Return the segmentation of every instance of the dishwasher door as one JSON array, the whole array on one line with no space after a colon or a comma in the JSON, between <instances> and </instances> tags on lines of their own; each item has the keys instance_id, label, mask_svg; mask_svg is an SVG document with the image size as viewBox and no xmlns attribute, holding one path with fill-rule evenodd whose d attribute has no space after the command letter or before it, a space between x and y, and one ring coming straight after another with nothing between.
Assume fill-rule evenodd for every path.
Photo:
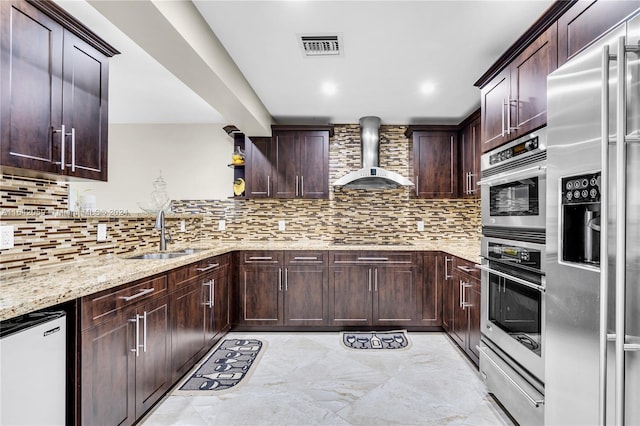
<instances>
[{"instance_id":1,"label":"dishwasher door","mask_svg":"<svg viewBox=\"0 0 640 426\"><path fill-rule=\"evenodd\" d=\"M65 425L66 365L66 317L64 312L39 312L22 316L0 323L0 367L1 371L0 394L0 425Z\"/></svg>"}]
</instances>

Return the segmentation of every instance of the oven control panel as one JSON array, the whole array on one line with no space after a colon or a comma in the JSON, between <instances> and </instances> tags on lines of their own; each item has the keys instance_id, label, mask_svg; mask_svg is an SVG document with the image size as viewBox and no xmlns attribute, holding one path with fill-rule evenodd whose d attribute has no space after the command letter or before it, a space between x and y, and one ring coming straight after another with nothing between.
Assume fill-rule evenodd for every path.
<instances>
[{"instance_id":1,"label":"oven control panel","mask_svg":"<svg viewBox=\"0 0 640 426\"><path fill-rule=\"evenodd\" d=\"M601 176L600 172L587 174L567 177L561 179L562 205L589 203L600 203L600 186Z\"/></svg>"},{"instance_id":2,"label":"oven control panel","mask_svg":"<svg viewBox=\"0 0 640 426\"><path fill-rule=\"evenodd\" d=\"M495 153L491 154L489 161L490 165L494 165L501 162L537 149L539 145L538 137L537 136L530 139L509 147L501 150Z\"/></svg>"},{"instance_id":3,"label":"oven control panel","mask_svg":"<svg viewBox=\"0 0 640 426\"><path fill-rule=\"evenodd\" d=\"M541 270L541 251L536 249L521 247L516 245L499 243L489 241L487 257L492 260L498 260L506 263L515 264L522 266L528 266L538 270Z\"/></svg>"}]
</instances>

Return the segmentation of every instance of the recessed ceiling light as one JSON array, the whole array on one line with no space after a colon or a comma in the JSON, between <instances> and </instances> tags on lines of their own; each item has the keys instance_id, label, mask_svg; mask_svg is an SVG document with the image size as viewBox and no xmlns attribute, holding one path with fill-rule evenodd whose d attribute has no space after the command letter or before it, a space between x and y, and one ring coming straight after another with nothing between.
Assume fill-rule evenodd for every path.
<instances>
[{"instance_id":1,"label":"recessed ceiling light","mask_svg":"<svg viewBox=\"0 0 640 426\"><path fill-rule=\"evenodd\" d=\"M335 83L331 82L325 82L322 86L322 91L325 95L329 96L334 95L337 91L337 87Z\"/></svg>"},{"instance_id":2,"label":"recessed ceiling light","mask_svg":"<svg viewBox=\"0 0 640 426\"><path fill-rule=\"evenodd\" d=\"M435 90L435 84L431 82L426 82L421 85L420 90L423 94L430 94L434 92Z\"/></svg>"}]
</instances>

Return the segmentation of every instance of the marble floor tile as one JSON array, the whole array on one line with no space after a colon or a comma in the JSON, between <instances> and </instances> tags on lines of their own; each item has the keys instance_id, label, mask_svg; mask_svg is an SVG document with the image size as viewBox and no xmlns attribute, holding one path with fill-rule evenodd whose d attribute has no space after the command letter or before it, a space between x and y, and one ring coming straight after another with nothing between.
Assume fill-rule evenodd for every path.
<instances>
[{"instance_id":1,"label":"marble floor tile","mask_svg":"<svg viewBox=\"0 0 640 426\"><path fill-rule=\"evenodd\" d=\"M341 347L339 332L307 333L235 333L230 333L226 338L257 338L267 342L264 354L252 373L238 389L218 396L167 396L140 423L146 426L177 425L458 425L463 426L498 425L512 425L510 419L488 394L476 368L444 333L408 333L413 345L408 349L397 351L355 351Z\"/></svg>"}]
</instances>

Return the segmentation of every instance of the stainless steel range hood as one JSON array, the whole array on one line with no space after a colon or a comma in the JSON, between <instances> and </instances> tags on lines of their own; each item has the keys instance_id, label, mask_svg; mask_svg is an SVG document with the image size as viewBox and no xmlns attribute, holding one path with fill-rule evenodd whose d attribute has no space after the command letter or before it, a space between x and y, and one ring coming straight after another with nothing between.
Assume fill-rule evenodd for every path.
<instances>
[{"instance_id":1,"label":"stainless steel range hood","mask_svg":"<svg viewBox=\"0 0 640 426\"><path fill-rule=\"evenodd\" d=\"M410 180L399 174L379 167L379 148L380 138L379 134L380 122L380 118L373 116L366 116L359 119L360 126L361 146L361 169L349 173L334 182L332 186L353 189L384 189L397 188L405 186L415 186Z\"/></svg>"}]
</instances>

